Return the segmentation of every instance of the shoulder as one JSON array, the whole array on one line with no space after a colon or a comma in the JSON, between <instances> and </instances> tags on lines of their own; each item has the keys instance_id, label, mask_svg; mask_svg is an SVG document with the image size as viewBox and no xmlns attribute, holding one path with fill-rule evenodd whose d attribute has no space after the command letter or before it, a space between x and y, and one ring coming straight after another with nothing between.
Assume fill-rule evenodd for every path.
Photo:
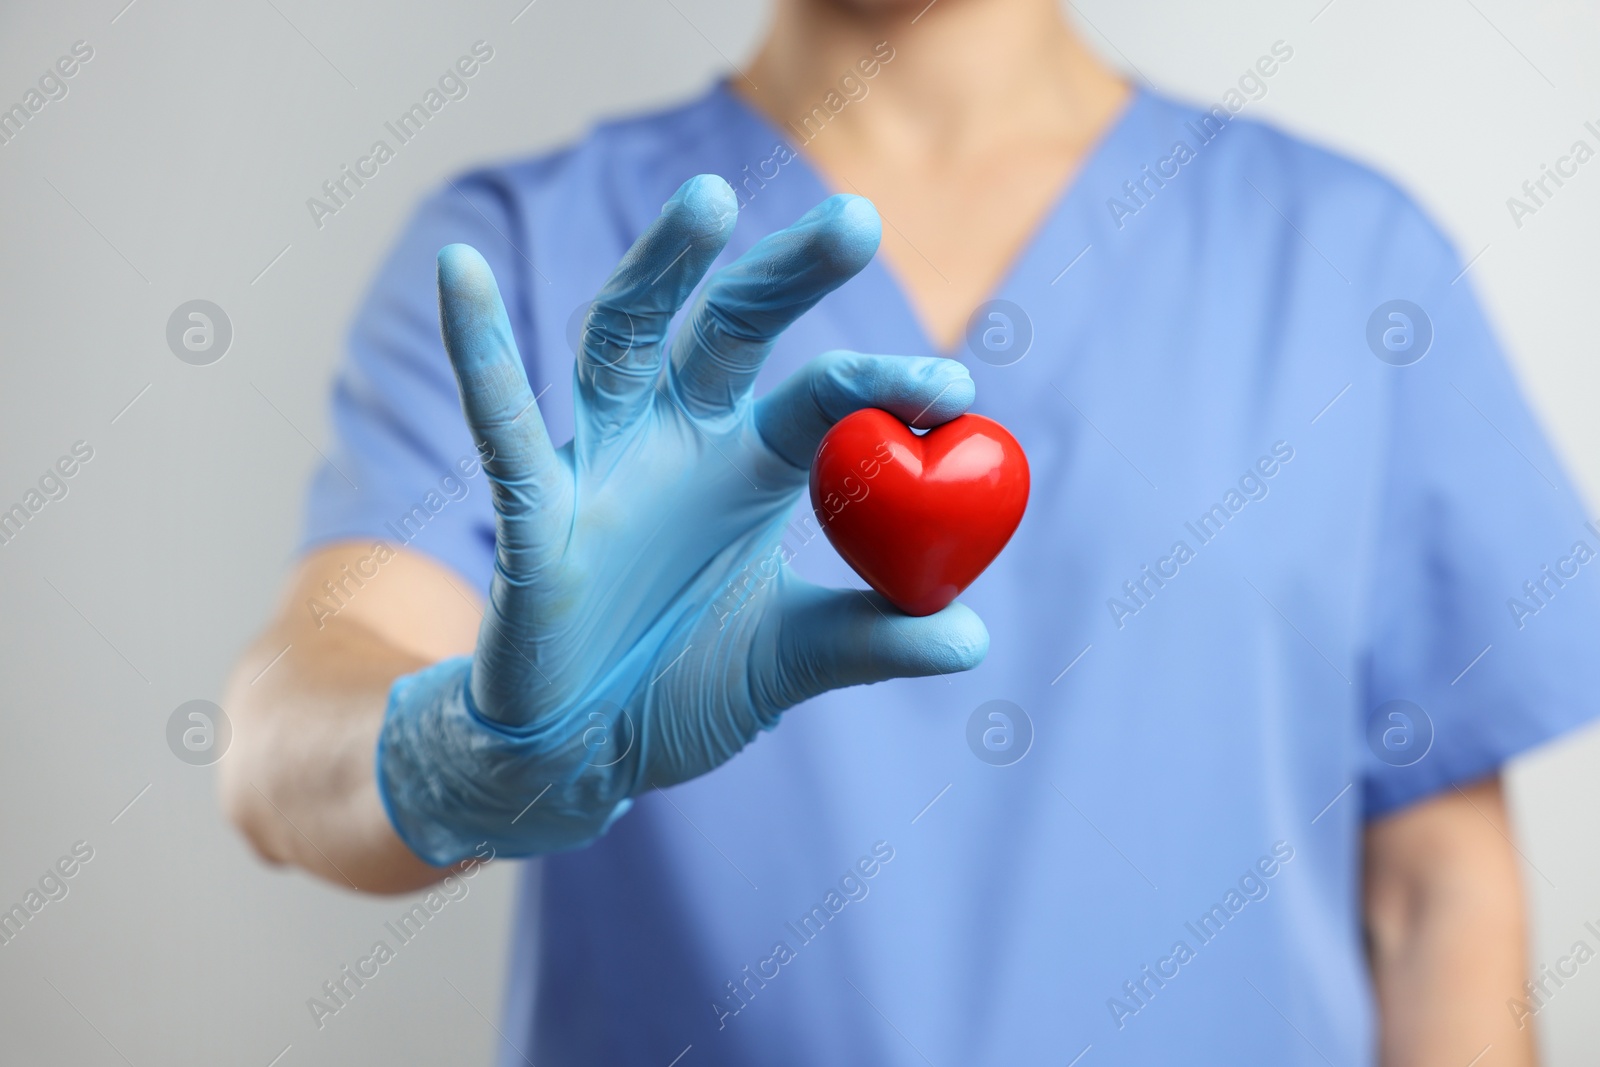
<instances>
[{"instance_id":1,"label":"shoulder","mask_svg":"<svg viewBox=\"0 0 1600 1067\"><path fill-rule=\"evenodd\" d=\"M1192 154L1182 167L1200 209L1212 224L1236 227L1241 234L1291 226L1307 249L1332 259L1342 272L1387 273L1384 258L1401 257L1406 272L1452 270L1457 258L1452 242L1413 197L1394 180L1369 165L1222 104L1198 105L1151 93L1147 102L1155 129L1169 134L1173 152L1181 142ZM1333 259L1335 249L1345 260Z\"/></svg>"}]
</instances>

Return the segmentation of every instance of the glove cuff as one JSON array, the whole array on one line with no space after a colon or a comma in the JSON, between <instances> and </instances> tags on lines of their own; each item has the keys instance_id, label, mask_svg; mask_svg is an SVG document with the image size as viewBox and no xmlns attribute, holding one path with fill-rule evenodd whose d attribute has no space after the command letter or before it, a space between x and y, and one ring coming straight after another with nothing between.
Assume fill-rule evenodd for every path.
<instances>
[{"instance_id":1,"label":"glove cuff","mask_svg":"<svg viewBox=\"0 0 1600 1067\"><path fill-rule=\"evenodd\" d=\"M440 714L442 704L458 703L467 711L467 682L470 676L471 658L457 656L396 680L391 687L376 748L375 778L380 800L395 832L411 851L432 866L446 867L470 854L477 841L467 842L450 833L429 811L437 810L442 785L417 758L421 754L414 751L418 720Z\"/></svg>"},{"instance_id":2,"label":"glove cuff","mask_svg":"<svg viewBox=\"0 0 1600 1067\"><path fill-rule=\"evenodd\" d=\"M603 834L632 804L631 798L608 796L607 775L589 776L548 748L548 741L511 732L477 714L470 697L471 657L456 657L395 680L391 689L375 752L377 789L390 823L407 847L431 866L445 867L477 854L485 843L502 857L528 856L587 846Z\"/></svg>"}]
</instances>

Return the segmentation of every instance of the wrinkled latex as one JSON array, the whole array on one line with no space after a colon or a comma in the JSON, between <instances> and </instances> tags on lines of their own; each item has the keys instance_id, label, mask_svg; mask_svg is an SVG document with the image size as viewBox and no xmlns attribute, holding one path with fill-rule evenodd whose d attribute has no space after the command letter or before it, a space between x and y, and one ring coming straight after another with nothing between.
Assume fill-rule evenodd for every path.
<instances>
[{"instance_id":1,"label":"wrinkled latex","mask_svg":"<svg viewBox=\"0 0 1600 1067\"><path fill-rule=\"evenodd\" d=\"M439 252L440 323L469 424L484 454L497 514L496 567L475 653L399 679L392 688L376 754L379 791L397 833L415 853L436 866L458 861L486 842L502 857L578 848L597 839L640 793L702 775L734 756L789 708L831 688L970 669L987 651L988 635L979 618L959 603L925 619L904 616L874 594L820 588L793 577L778 556L778 542L820 438L836 420L861 407L881 407L923 427L960 415L973 400L972 380L957 361L835 352L820 356L757 402L750 387L779 332L869 262L881 235L877 212L860 197L834 196L712 277L667 348L666 327L729 238L737 209L732 191L720 178L702 175L685 183L619 265L591 308L575 373L576 437L560 450L551 446L488 264L470 246L452 245Z\"/></svg>"}]
</instances>

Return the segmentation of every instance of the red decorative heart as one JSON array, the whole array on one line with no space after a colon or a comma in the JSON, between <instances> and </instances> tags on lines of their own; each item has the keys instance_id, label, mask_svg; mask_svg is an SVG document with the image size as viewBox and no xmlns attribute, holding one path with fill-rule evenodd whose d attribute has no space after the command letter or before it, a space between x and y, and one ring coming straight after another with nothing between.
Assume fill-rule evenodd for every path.
<instances>
[{"instance_id":1,"label":"red decorative heart","mask_svg":"<svg viewBox=\"0 0 1600 1067\"><path fill-rule=\"evenodd\" d=\"M988 566L1008 542L1023 516L1029 492L1029 471L1023 448L1002 425L978 415L964 414L919 436L891 413L868 408L843 418L824 436L811 469L810 490L813 509L835 550L877 591L908 615L927 616L947 606Z\"/></svg>"}]
</instances>

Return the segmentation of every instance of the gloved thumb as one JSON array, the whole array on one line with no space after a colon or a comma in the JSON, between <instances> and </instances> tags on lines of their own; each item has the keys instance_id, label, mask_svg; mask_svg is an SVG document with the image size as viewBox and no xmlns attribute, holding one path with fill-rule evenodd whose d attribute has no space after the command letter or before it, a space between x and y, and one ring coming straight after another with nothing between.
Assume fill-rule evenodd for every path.
<instances>
[{"instance_id":1,"label":"gloved thumb","mask_svg":"<svg viewBox=\"0 0 1600 1067\"><path fill-rule=\"evenodd\" d=\"M959 602L927 617L906 616L873 591L825 589L796 582L786 587L762 627L769 654L762 658L768 667L751 680L756 698L772 710L782 710L830 690L898 678L947 674L969 670L981 664L989 648L989 635L980 617Z\"/></svg>"}]
</instances>

